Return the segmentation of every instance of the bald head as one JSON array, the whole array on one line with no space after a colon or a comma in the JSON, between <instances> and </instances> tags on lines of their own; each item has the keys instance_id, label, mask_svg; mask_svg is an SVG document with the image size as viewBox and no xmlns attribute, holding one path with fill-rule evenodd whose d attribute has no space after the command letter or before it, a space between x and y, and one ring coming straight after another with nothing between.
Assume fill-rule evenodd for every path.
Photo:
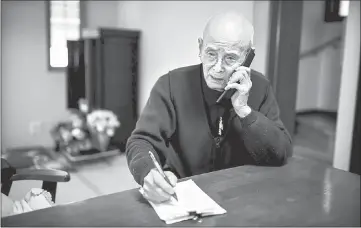
<instances>
[{"instance_id":1,"label":"bald head","mask_svg":"<svg viewBox=\"0 0 361 228\"><path fill-rule=\"evenodd\" d=\"M209 42L232 43L242 43L244 45L252 45L253 41L253 37L254 31L252 24L244 17L240 14L236 12L231 11L216 15L209 20L204 30L203 35L203 40L205 43Z\"/></svg>"},{"instance_id":2,"label":"bald head","mask_svg":"<svg viewBox=\"0 0 361 228\"><path fill-rule=\"evenodd\" d=\"M214 16L210 19L205 28L203 34L203 39L199 37L199 56L203 66L203 74L208 87L214 90L223 91L229 79L239 65L243 63L246 57L246 54L253 44L253 36L254 32L252 24L240 14L235 12L226 12Z\"/></svg>"}]
</instances>

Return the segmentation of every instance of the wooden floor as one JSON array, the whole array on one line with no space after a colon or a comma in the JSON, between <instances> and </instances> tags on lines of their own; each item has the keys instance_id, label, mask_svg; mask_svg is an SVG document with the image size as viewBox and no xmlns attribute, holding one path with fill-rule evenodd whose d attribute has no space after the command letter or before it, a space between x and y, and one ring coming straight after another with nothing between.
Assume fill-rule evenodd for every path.
<instances>
[{"instance_id":1,"label":"wooden floor","mask_svg":"<svg viewBox=\"0 0 361 228\"><path fill-rule=\"evenodd\" d=\"M78 165L77 172L71 172L71 181L67 183L59 183L56 204L62 204L84 200L90 198L122 191L139 187L133 179L129 171L124 153L119 155L105 160L105 159L89 164ZM335 131L335 121L326 118L314 117L302 117L297 119L299 119L300 125L297 133L294 138L294 155L299 156L308 157L330 165L332 165L334 139ZM14 183L10 195L13 199L20 199L33 187L41 188L41 183L37 181L20 181Z\"/></svg>"},{"instance_id":2,"label":"wooden floor","mask_svg":"<svg viewBox=\"0 0 361 228\"><path fill-rule=\"evenodd\" d=\"M297 155L309 157L311 158L327 164L332 165L333 157L333 153L335 140L336 126L336 119L330 116L321 114L308 114L310 115L298 116L297 118L299 125L298 124L296 135L295 133L293 141L294 147L294 154Z\"/></svg>"}]
</instances>

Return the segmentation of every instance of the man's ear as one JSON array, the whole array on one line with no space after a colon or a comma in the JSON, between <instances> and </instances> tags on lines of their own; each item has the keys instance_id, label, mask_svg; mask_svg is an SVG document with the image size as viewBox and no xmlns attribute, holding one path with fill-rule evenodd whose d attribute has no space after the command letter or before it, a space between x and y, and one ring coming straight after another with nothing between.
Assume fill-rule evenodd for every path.
<instances>
[{"instance_id":1,"label":"man's ear","mask_svg":"<svg viewBox=\"0 0 361 228\"><path fill-rule=\"evenodd\" d=\"M203 44L203 39L202 38L198 38L199 50L199 55L201 55Z\"/></svg>"}]
</instances>

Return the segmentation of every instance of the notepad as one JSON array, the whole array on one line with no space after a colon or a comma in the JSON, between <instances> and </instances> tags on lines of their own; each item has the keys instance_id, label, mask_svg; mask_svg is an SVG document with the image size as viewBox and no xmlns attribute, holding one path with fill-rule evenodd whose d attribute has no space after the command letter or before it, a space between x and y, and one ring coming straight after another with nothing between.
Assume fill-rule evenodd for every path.
<instances>
[{"instance_id":1,"label":"notepad","mask_svg":"<svg viewBox=\"0 0 361 228\"><path fill-rule=\"evenodd\" d=\"M178 201L172 198L169 201L161 203L154 203L150 201L149 202L161 220L163 220L167 224L171 224L182 221L196 218L198 216L202 216L202 217L214 215L218 215L226 213L226 210L219 205L197 186L193 180L189 180L177 183L176 187L174 188L178 198ZM140 191L142 195L145 191L141 188Z\"/></svg>"}]
</instances>

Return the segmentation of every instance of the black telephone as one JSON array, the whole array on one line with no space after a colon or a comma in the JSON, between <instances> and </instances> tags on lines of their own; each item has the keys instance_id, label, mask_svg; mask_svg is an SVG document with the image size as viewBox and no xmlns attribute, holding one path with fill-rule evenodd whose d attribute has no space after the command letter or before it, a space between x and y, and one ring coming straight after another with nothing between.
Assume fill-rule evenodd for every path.
<instances>
[{"instance_id":1,"label":"black telephone","mask_svg":"<svg viewBox=\"0 0 361 228\"><path fill-rule=\"evenodd\" d=\"M255 56L255 49L253 46L248 52L246 56L245 60L242 64L242 66L250 67L251 64ZM236 91L235 89L230 89L228 90L223 92L217 100L216 103L220 103L221 101L224 97L228 99L230 99L232 96Z\"/></svg>"}]
</instances>

